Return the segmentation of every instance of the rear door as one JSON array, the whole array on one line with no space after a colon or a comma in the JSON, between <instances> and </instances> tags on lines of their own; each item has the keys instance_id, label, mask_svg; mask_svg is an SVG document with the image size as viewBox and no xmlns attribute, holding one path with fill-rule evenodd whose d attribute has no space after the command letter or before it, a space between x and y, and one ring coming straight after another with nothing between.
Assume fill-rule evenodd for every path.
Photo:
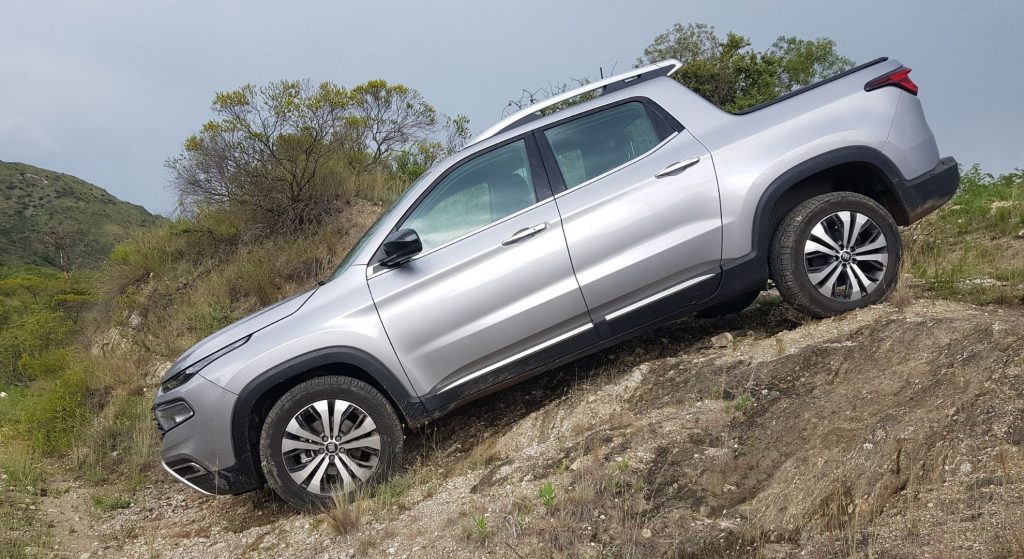
<instances>
[{"instance_id":1,"label":"rear door","mask_svg":"<svg viewBox=\"0 0 1024 559\"><path fill-rule=\"evenodd\" d=\"M588 308L603 337L614 336L708 298L717 290L722 246L722 224L717 183L709 152L691 135L648 99L635 98L593 111L536 132L554 188L572 263Z\"/></svg>"},{"instance_id":2,"label":"rear door","mask_svg":"<svg viewBox=\"0 0 1024 559\"><path fill-rule=\"evenodd\" d=\"M528 135L462 161L435 182L395 228L411 228L420 235L424 250L408 263L394 270L371 266L369 287L386 331L416 390L430 408L440 406L598 341L572 269L560 220L532 135Z\"/></svg>"}]
</instances>

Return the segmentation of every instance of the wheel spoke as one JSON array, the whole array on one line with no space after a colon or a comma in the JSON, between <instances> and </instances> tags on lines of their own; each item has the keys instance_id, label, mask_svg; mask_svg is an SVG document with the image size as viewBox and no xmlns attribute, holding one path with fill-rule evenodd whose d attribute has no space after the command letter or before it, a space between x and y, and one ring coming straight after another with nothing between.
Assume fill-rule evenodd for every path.
<instances>
[{"instance_id":1,"label":"wheel spoke","mask_svg":"<svg viewBox=\"0 0 1024 559\"><path fill-rule=\"evenodd\" d=\"M340 490L345 493L355 488L356 483L348 469L343 463L342 458L335 457L334 459L342 481Z\"/></svg>"},{"instance_id":2,"label":"wheel spoke","mask_svg":"<svg viewBox=\"0 0 1024 559\"><path fill-rule=\"evenodd\" d=\"M344 443L366 435L376 430L376 426L372 419L367 414L362 423L343 436L340 443Z\"/></svg>"},{"instance_id":3,"label":"wheel spoke","mask_svg":"<svg viewBox=\"0 0 1024 559\"><path fill-rule=\"evenodd\" d=\"M321 437L308 431L299 425L297 416L292 418L287 427L286 426L286 431L297 437L318 443L321 442Z\"/></svg>"},{"instance_id":4,"label":"wheel spoke","mask_svg":"<svg viewBox=\"0 0 1024 559\"><path fill-rule=\"evenodd\" d=\"M820 281L826 277L840 265L840 262L837 260L827 266L823 269L817 272L809 272L808 276L812 283L816 286Z\"/></svg>"},{"instance_id":5,"label":"wheel spoke","mask_svg":"<svg viewBox=\"0 0 1024 559\"><path fill-rule=\"evenodd\" d=\"M881 253L873 254L856 255L856 259L859 261L873 261L885 266L888 261L888 254L884 252Z\"/></svg>"},{"instance_id":6,"label":"wheel spoke","mask_svg":"<svg viewBox=\"0 0 1024 559\"><path fill-rule=\"evenodd\" d=\"M359 439L339 444L339 447L343 449L355 449L368 448L380 451L380 438L378 434L374 433L375 434Z\"/></svg>"},{"instance_id":7,"label":"wheel spoke","mask_svg":"<svg viewBox=\"0 0 1024 559\"><path fill-rule=\"evenodd\" d=\"M877 238L863 246L854 248L852 252L860 259L862 254L875 251L881 248L888 247L884 235L880 233Z\"/></svg>"},{"instance_id":8,"label":"wheel spoke","mask_svg":"<svg viewBox=\"0 0 1024 559\"><path fill-rule=\"evenodd\" d=\"M850 246L850 235L852 228L852 223L856 218L848 211L840 212L836 214L842 224L842 244L845 248Z\"/></svg>"},{"instance_id":9,"label":"wheel spoke","mask_svg":"<svg viewBox=\"0 0 1024 559\"><path fill-rule=\"evenodd\" d=\"M330 434L331 439L340 435L340 428L343 417L347 414L351 406L349 403L339 400L334 402L334 407L333 405L334 413L332 419Z\"/></svg>"},{"instance_id":10,"label":"wheel spoke","mask_svg":"<svg viewBox=\"0 0 1024 559\"><path fill-rule=\"evenodd\" d=\"M308 490L318 493L323 493L322 484L323 477L331 463L331 459L322 459L320 465L316 470L307 487Z\"/></svg>"},{"instance_id":11,"label":"wheel spoke","mask_svg":"<svg viewBox=\"0 0 1024 559\"><path fill-rule=\"evenodd\" d=\"M320 418L322 434L334 437L330 433L331 425L329 409L329 405L327 401L323 400L316 402L313 406L317 412Z\"/></svg>"},{"instance_id":12,"label":"wheel spoke","mask_svg":"<svg viewBox=\"0 0 1024 559\"><path fill-rule=\"evenodd\" d=\"M841 250L839 246L825 230L822 224L824 222L820 222L811 230L811 238L815 239L819 242L824 244L831 248L837 253Z\"/></svg>"},{"instance_id":13,"label":"wheel spoke","mask_svg":"<svg viewBox=\"0 0 1024 559\"><path fill-rule=\"evenodd\" d=\"M862 296L862 291L850 267L848 265L845 269L845 273L847 277L848 287L847 286L848 298L851 300L859 300Z\"/></svg>"},{"instance_id":14,"label":"wheel spoke","mask_svg":"<svg viewBox=\"0 0 1024 559\"><path fill-rule=\"evenodd\" d=\"M825 280L824 284L818 287L818 290L823 294L829 297L832 297L834 292L834 288L838 278L843 269L839 266L836 266L832 274Z\"/></svg>"},{"instance_id":15,"label":"wheel spoke","mask_svg":"<svg viewBox=\"0 0 1024 559\"><path fill-rule=\"evenodd\" d=\"M313 443L300 440L290 439L285 438L282 442L282 452L287 453L296 450L312 450L317 451L323 449L323 444L319 443Z\"/></svg>"},{"instance_id":16,"label":"wheel spoke","mask_svg":"<svg viewBox=\"0 0 1024 559\"><path fill-rule=\"evenodd\" d=\"M832 256L838 256L839 253L831 248L821 244L813 240L809 240L805 243L804 254L807 255L817 253L823 253Z\"/></svg>"},{"instance_id":17,"label":"wheel spoke","mask_svg":"<svg viewBox=\"0 0 1024 559\"><path fill-rule=\"evenodd\" d=\"M857 220L848 244L851 248L855 245L856 241L869 223L873 224L873 222L865 216L860 216L860 214L854 213L854 218L861 217L862 219Z\"/></svg>"},{"instance_id":18,"label":"wheel spoke","mask_svg":"<svg viewBox=\"0 0 1024 559\"><path fill-rule=\"evenodd\" d=\"M359 463L344 453L337 456L360 480L365 482L373 473L373 467L366 466Z\"/></svg>"},{"instance_id":19,"label":"wheel spoke","mask_svg":"<svg viewBox=\"0 0 1024 559\"><path fill-rule=\"evenodd\" d=\"M866 292L871 292L877 284L877 283L868 278L856 263L852 263L849 267L864 286Z\"/></svg>"},{"instance_id":20,"label":"wheel spoke","mask_svg":"<svg viewBox=\"0 0 1024 559\"><path fill-rule=\"evenodd\" d=\"M313 471L322 463L326 462L326 455L317 455L307 463L304 467L297 471L289 471L289 474L294 481L301 486L304 486L304 483Z\"/></svg>"}]
</instances>

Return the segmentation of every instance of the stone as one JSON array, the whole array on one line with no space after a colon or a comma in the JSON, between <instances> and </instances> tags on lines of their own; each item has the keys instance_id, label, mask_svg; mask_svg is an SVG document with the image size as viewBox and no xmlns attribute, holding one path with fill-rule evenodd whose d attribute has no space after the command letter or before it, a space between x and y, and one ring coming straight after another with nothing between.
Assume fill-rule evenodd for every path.
<instances>
[{"instance_id":1,"label":"stone","mask_svg":"<svg viewBox=\"0 0 1024 559\"><path fill-rule=\"evenodd\" d=\"M721 348L726 347L734 340L734 336L729 332L725 332L715 336L711 339L712 345L717 348Z\"/></svg>"}]
</instances>

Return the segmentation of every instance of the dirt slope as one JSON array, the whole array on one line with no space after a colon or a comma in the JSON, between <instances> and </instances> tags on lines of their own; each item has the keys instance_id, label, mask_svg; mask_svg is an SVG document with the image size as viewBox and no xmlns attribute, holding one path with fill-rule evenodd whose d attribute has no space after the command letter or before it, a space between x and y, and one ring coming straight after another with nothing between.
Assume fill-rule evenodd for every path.
<instances>
[{"instance_id":1,"label":"dirt slope","mask_svg":"<svg viewBox=\"0 0 1024 559\"><path fill-rule=\"evenodd\" d=\"M168 481L143 489L126 510L98 514L88 506L89 489L76 487L42 505L55 520L54 540L67 556L162 557L727 557L1005 557L1024 553L1024 313L931 301L873 307L833 319L799 325L780 304L765 300L737 317L674 324L469 406L408 437L408 470L370 501L357 505L360 526L338 536L325 515L295 515L265 491L235 498L207 499ZM714 348L709 338L729 330L737 337L728 347ZM548 482L553 494L546 507L538 492Z\"/></svg>"}]
</instances>

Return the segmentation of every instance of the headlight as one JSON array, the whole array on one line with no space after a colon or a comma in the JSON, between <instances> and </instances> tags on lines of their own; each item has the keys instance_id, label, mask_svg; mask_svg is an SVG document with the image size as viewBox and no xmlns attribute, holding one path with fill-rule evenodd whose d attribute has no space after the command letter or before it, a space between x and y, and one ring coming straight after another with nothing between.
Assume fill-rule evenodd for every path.
<instances>
[{"instance_id":1,"label":"headlight","mask_svg":"<svg viewBox=\"0 0 1024 559\"><path fill-rule=\"evenodd\" d=\"M186 402L182 400L178 400L155 407L155 412L156 418L162 432L166 432L194 416L194 412Z\"/></svg>"},{"instance_id":2,"label":"headlight","mask_svg":"<svg viewBox=\"0 0 1024 559\"><path fill-rule=\"evenodd\" d=\"M204 368L217 359L239 347L246 343L251 337L251 335L240 339L196 362L186 367L163 382L161 386L163 392L167 392L176 388L184 384Z\"/></svg>"}]
</instances>

